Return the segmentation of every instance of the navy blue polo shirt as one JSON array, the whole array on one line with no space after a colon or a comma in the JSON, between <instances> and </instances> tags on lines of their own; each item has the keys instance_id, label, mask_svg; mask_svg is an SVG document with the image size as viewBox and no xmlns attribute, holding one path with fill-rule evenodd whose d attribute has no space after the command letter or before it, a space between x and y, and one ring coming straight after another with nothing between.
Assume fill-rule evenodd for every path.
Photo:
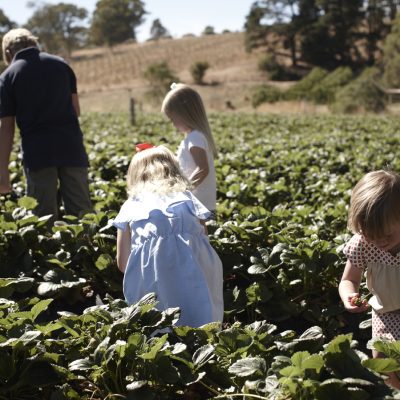
<instances>
[{"instance_id":1,"label":"navy blue polo shirt","mask_svg":"<svg viewBox=\"0 0 400 400\"><path fill-rule=\"evenodd\" d=\"M72 94L77 93L76 77L72 70L63 59L40 51L35 46L17 52L11 64L0 76L0 118L11 116L15 116L17 125L20 129L24 167L34 170L49 167L88 167L88 159L83 142L83 137L77 116L72 103Z\"/></svg>"}]
</instances>

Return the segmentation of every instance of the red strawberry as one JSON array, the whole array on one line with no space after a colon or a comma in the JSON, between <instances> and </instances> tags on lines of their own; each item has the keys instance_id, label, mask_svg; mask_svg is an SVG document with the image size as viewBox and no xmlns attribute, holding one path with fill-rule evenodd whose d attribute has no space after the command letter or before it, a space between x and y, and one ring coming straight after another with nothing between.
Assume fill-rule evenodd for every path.
<instances>
[{"instance_id":1,"label":"red strawberry","mask_svg":"<svg viewBox=\"0 0 400 400\"><path fill-rule=\"evenodd\" d=\"M350 300L350 304L353 306L360 307L366 304L367 302L365 298L366 297L360 297L360 295L354 295Z\"/></svg>"}]
</instances>

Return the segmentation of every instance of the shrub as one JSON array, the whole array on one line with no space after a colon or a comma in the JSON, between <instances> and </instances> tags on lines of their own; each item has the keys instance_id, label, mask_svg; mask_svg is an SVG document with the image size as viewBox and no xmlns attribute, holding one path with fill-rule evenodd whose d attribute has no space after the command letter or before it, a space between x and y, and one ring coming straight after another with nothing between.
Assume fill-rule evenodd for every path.
<instances>
[{"instance_id":1,"label":"shrub","mask_svg":"<svg viewBox=\"0 0 400 400\"><path fill-rule=\"evenodd\" d=\"M204 61L198 61L191 65L190 70L193 79L196 84L203 84L203 79L206 72L209 67L210 66L208 62Z\"/></svg>"},{"instance_id":2,"label":"shrub","mask_svg":"<svg viewBox=\"0 0 400 400\"><path fill-rule=\"evenodd\" d=\"M375 68L371 67L364 70L360 76L338 91L335 97L335 102L332 108L335 112L348 113L363 111L377 112L385 110L385 96L381 89L379 89L375 82L379 77L379 71Z\"/></svg>"},{"instance_id":3,"label":"shrub","mask_svg":"<svg viewBox=\"0 0 400 400\"><path fill-rule=\"evenodd\" d=\"M180 80L169 67L165 61L163 61L158 63L150 64L144 73L144 76L151 86L151 90L147 93L152 97L158 99L163 97L165 93L169 90L171 83Z\"/></svg>"},{"instance_id":4,"label":"shrub","mask_svg":"<svg viewBox=\"0 0 400 400\"><path fill-rule=\"evenodd\" d=\"M396 88L400 87L400 54L395 54L397 55L394 55L385 63L384 78L385 83L390 87L394 87Z\"/></svg>"},{"instance_id":5,"label":"shrub","mask_svg":"<svg viewBox=\"0 0 400 400\"><path fill-rule=\"evenodd\" d=\"M270 55L266 55L259 60L258 67L259 70L268 74L269 79L278 81L287 80L298 79L298 75L288 70L277 62L275 56L268 54Z\"/></svg>"},{"instance_id":6,"label":"shrub","mask_svg":"<svg viewBox=\"0 0 400 400\"><path fill-rule=\"evenodd\" d=\"M261 85L254 90L251 97L251 101L253 108L257 108L260 104L268 102L269 103L273 103L279 101L281 98L281 91L277 88L273 86L269 85Z\"/></svg>"},{"instance_id":7,"label":"shrub","mask_svg":"<svg viewBox=\"0 0 400 400\"><path fill-rule=\"evenodd\" d=\"M327 75L314 86L311 91L311 97L314 102L321 104L326 104L334 102L335 98L335 93L341 88L349 83L353 78L353 74L352 70L348 67L339 67L332 72Z\"/></svg>"},{"instance_id":8,"label":"shrub","mask_svg":"<svg viewBox=\"0 0 400 400\"><path fill-rule=\"evenodd\" d=\"M310 74L308 74L301 80L285 92L285 98L289 100L298 100L302 99L309 100L311 99L311 92L316 85L318 84L328 75L328 71L318 67L311 69Z\"/></svg>"},{"instance_id":9,"label":"shrub","mask_svg":"<svg viewBox=\"0 0 400 400\"><path fill-rule=\"evenodd\" d=\"M258 69L263 72L266 72L271 80L279 80L277 79L281 74L282 67L277 63L276 58L272 55L266 55L260 59L258 65Z\"/></svg>"}]
</instances>

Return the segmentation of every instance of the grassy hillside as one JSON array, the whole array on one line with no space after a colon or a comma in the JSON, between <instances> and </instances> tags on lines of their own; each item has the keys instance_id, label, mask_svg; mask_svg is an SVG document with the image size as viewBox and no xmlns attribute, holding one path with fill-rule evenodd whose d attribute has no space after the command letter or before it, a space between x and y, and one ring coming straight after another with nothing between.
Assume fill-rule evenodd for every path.
<instances>
[{"instance_id":1,"label":"grassy hillside","mask_svg":"<svg viewBox=\"0 0 400 400\"><path fill-rule=\"evenodd\" d=\"M257 69L259 54L255 53L247 54L244 48L244 33L229 33L197 37L187 37L179 39L166 39L152 42L123 44L112 49L100 48L78 51L73 54L71 64L77 74L83 111L123 111L128 109L128 100L131 95L137 100L139 110L150 111L157 111L160 105L156 103L151 104L145 97L145 93L149 89L143 74L149 64L162 61L166 61L170 67L183 82L193 84L189 70L192 64L197 61L206 61L211 65L205 76L205 85L197 87L210 111L221 111L228 110L227 104L229 100L234 108L242 110L251 109L249 95L253 86L262 83L266 78Z\"/></svg>"}]
</instances>

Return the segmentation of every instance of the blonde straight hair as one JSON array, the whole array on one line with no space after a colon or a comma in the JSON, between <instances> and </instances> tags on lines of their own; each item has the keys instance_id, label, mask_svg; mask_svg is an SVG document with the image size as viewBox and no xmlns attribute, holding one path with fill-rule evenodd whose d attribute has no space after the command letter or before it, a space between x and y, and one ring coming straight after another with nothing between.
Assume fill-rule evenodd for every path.
<instances>
[{"instance_id":1,"label":"blonde straight hair","mask_svg":"<svg viewBox=\"0 0 400 400\"><path fill-rule=\"evenodd\" d=\"M166 194L186 191L190 189L190 183L184 176L179 167L177 160L172 152L164 146L161 145L156 147L151 148L138 152L133 156L128 169L127 178L127 182L128 192L130 197L135 197L139 195L143 192L150 192L162 194Z\"/></svg>"},{"instance_id":2,"label":"blonde straight hair","mask_svg":"<svg viewBox=\"0 0 400 400\"><path fill-rule=\"evenodd\" d=\"M161 110L169 119L178 121L193 130L197 130L203 133L205 136L214 158L217 158L217 150L215 142L211 132L204 105L199 93L187 85L180 83L171 85L171 89L167 94L163 101Z\"/></svg>"},{"instance_id":3,"label":"blonde straight hair","mask_svg":"<svg viewBox=\"0 0 400 400\"><path fill-rule=\"evenodd\" d=\"M367 239L374 240L388 234L393 225L400 223L400 177L396 172L388 170L379 170L370 172L363 176L353 189L351 197L348 221L348 227L355 233L362 233Z\"/></svg>"}]
</instances>

